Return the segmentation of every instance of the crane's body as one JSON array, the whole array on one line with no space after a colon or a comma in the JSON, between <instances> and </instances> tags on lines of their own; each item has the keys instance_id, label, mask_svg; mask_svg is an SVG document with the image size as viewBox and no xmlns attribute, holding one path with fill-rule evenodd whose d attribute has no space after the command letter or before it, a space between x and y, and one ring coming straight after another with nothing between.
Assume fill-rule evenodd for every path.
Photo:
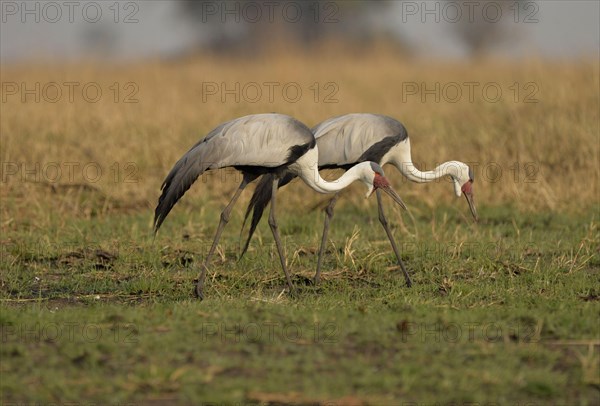
<instances>
[{"instance_id":1,"label":"crane's body","mask_svg":"<svg viewBox=\"0 0 600 406\"><path fill-rule=\"evenodd\" d=\"M172 208L201 174L208 170L234 166L251 179L266 173L277 173L281 168L294 162L315 146L314 136L305 125L289 116L277 114L260 114L243 117L221 124L195 145L176 163L162 184L162 193L155 211L155 231L157 231Z\"/></svg>"},{"instance_id":2,"label":"crane's body","mask_svg":"<svg viewBox=\"0 0 600 406\"><path fill-rule=\"evenodd\" d=\"M404 143L408 141L408 135L404 126L399 122L384 116L372 114L348 114L323 121L312 129L318 144L319 152L319 165L320 169L337 168L347 169L357 162L368 160L376 162L389 162L390 157L397 155L405 150ZM408 143L408 152L410 158L410 147Z\"/></svg>"},{"instance_id":3,"label":"crane's body","mask_svg":"<svg viewBox=\"0 0 600 406\"><path fill-rule=\"evenodd\" d=\"M299 177L313 189L321 193L336 193L356 180L360 180L367 185L369 195L375 190L382 190L391 195L397 203L405 207L397 194L393 191L378 164L371 162L363 162L351 168L335 182L327 182L319 176L317 161L318 153L314 136L310 129L297 120L289 116L273 113L251 115L235 119L219 125L204 138L193 146L174 166L161 186L162 192L155 210L154 227L155 234L173 207L201 174L208 170L229 167L234 167L242 172L243 179L227 207L223 210L212 246L204 262L196 290L198 296L203 299L203 286L208 262L214 251L224 227L229 220L231 210L244 188L251 182L261 175L268 175L272 185L269 197L271 208L269 221L276 243L281 263L289 288L294 290L287 270L275 218L275 194L280 177L288 173Z\"/></svg>"},{"instance_id":4,"label":"crane's body","mask_svg":"<svg viewBox=\"0 0 600 406\"><path fill-rule=\"evenodd\" d=\"M472 170L465 164L459 161L449 161L442 164L431 171L421 171L416 168L412 161L410 140L407 132L402 123L388 116L366 113L354 113L328 119L319 124L312 129L319 149L319 169L338 168L346 169L365 160L376 162L382 167L388 163L394 166L409 180L418 183L427 183L445 176L450 176L453 181L456 196L465 195L474 218L478 219L471 191L474 178Z\"/></svg>"},{"instance_id":5,"label":"crane's body","mask_svg":"<svg viewBox=\"0 0 600 406\"><path fill-rule=\"evenodd\" d=\"M453 182L455 195L466 197L473 217L478 220L472 194L473 172L467 165L459 161L449 161L440 165L433 170L423 172L417 169L412 162L410 140L403 124L389 116L365 113L354 113L328 119L315 126L312 130L317 141L319 169L329 169L340 168L346 170L361 162L368 161L376 162L382 166L389 163L395 167L406 177L413 182L424 183L449 175ZM270 182L266 176L259 183L246 212L246 217L254 210L248 237L244 249L246 250L252 235L268 202L268 190L262 185ZM319 280L323 249L326 242L330 219L333 215L333 210L339 196L336 194L326 209L326 216L315 281ZM385 217L380 199L378 198L379 218L390 240L399 264L403 271L408 285L410 285L410 280L401 259ZM290 182L294 176L287 173L279 182L280 187Z\"/></svg>"}]
</instances>

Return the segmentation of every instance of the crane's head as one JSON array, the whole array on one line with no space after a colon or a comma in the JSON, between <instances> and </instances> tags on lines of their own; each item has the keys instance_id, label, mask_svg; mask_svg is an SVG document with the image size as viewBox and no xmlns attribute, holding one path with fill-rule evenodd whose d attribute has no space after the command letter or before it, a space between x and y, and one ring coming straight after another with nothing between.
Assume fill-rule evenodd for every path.
<instances>
[{"instance_id":1,"label":"crane's head","mask_svg":"<svg viewBox=\"0 0 600 406\"><path fill-rule=\"evenodd\" d=\"M382 168L376 162L364 162L358 165L364 166L363 176L362 180L367 185L368 189L366 197L369 197L375 190L380 189L386 193L398 204L404 209L407 210L406 206L398 194L394 190L385 176Z\"/></svg>"},{"instance_id":2,"label":"crane's head","mask_svg":"<svg viewBox=\"0 0 600 406\"><path fill-rule=\"evenodd\" d=\"M475 220L478 221L478 216L473 197L473 189L474 175L472 169L467 165L461 162L453 161L451 164L449 172L453 181L455 193L457 197L464 195L469 205L470 210Z\"/></svg>"}]
</instances>

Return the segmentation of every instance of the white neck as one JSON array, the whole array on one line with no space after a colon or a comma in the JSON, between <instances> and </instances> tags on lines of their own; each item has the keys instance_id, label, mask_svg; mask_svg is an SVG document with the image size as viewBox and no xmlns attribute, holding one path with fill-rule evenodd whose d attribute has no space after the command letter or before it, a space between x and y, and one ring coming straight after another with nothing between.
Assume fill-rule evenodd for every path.
<instances>
[{"instance_id":1,"label":"white neck","mask_svg":"<svg viewBox=\"0 0 600 406\"><path fill-rule=\"evenodd\" d=\"M425 183L430 182L448 175L455 175L458 161L449 161L437 166L433 171L421 171L415 167L412 161L410 150L410 146L409 144L399 149L395 156L389 156L389 161L407 178L411 181L418 183Z\"/></svg>"},{"instance_id":2,"label":"white neck","mask_svg":"<svg viewBox=\"0 0 600 406\"><path fill-rule=\"evenodd\" d=\"M402 174L410 180L414 182L421 183L425 183L433 181L443 177L447 175L451 175L453 171L452 170L455 166L454 161L450 161L442 164L437 167L431 171L421 171L414 166L411 162L403 162L400 166L396 165Z\"/></svg>"},{"instance_id":3,"label":"white neck","mask_svg":"<svg viewBox=\"0 0 600 406\"><path fill-rule=\"evenodd\" d=\"M309 151L289 167L294 172L310 187L314 190L320 193L335 193L345 188L355 181L364 179L366 171L372 171L369 162L365 162L355 165L347 171L338 179L330 182L321 177L318 170L318 151L316 146Z\"/></svg>"}]
</instances>

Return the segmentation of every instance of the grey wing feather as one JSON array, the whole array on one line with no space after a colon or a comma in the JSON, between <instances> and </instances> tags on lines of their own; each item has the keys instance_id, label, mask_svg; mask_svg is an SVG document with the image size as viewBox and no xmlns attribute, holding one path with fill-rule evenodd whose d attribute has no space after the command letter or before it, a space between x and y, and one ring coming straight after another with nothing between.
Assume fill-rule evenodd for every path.
<instances>
[{"instance_id":1,"label":"grey wing feather","mask_svg":"<svg viewBox=\"0 0 600 406\"><path fill-rule=\"evenodd\" d=\"M209 137L221 127L219 127L212 132L203 140L190 149L183 157L178 160L165 179L161 187L162 192L155 210L154 225L154 232L156 233L171 210L177 202L186 192L201 174L211 166L211 162L205 159L214 148L209 141Z\"/></svg>"},{"instance_id":2,"label":"grey wing feather","mask_svg":"<svg viewBox=\"0 0 600 406\"><path fill-rule=\"evenodd\" d=\"M239 118L222 124L209 133L206 137L195 145L177 162L164 181L161 188L162 192L155 210L154 228L156 232L173 207L202 173L207 170L232 166L248 166L277 167L286 163L291 154L292 149L296 146L314 142L314 137L308 128L301 123L291 117L279 114L258 114Z\"/></svg>"},{"instance_id":3,"label":"grey wing feather","mask_svg":"<svg viewBox=\"0 0 600 406\"><path fill-rule=\"evenodd\" d=\"M319 166L340 166L357 163L365 160L374 160L374 157L380 157L390 147L404 140L408 137L405 127L398 121L390 117L381 115L364 113L355 113L336 117L326 120L316 126L312 130L316 138L319 151Z\"/></svg>"},{"instance_id":4,"label":"grey wing feather","mask_svg":"<svg viewBox=\"0 0 600 406\"><path fill-rule=\"evenodd\" d=\"M317 142L319 151L319 167L346 167L358 162L369 161L380 162L384 154L392 147L408 137L407 133L403 125L395 119L385 116L372 114L361 113L339 116L326 120L311 129ZM244 217L244 224L252 210L253 214L248 236L242 251L242 257L247 249L251 238L259 222L266 207L271 199L273 175L265 175L259 182L250 201ZM278 187L282 187L293 179L295 175L287 172L284 177L279 180Z\"/></svg>"}]
</instances>

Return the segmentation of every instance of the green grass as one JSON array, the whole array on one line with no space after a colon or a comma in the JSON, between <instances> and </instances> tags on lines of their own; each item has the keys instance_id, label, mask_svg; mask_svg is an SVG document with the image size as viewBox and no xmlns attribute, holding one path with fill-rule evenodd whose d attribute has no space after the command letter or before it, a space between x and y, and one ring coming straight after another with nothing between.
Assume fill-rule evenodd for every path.
<instances>
[{"instance_id":1,"label":"green grass","mask_svg":"<svg viewBox=\"0 0 600 406\"><path fill-rule=\"evenodd\" d=\"M1 389L3 402L71 402L196 403L204 401L247 404L367 404L495 402L499 404L596 404L600 402L599 354L600 268L597 206L578 213L525 213L508 206L479 207L482 222L473 226L462 203L430 212L409 200L414 219L388 206L389 217L415 285L409 290L394 264L394 257L378 220L374 199L365 208L342 198L333 221L322 283L316 287L309 283L315 267L323 214L302 208L293 211L282 202L279 221L289 265L300 294L295 298L282 293L285 283L267 224L262 223L246 257L237 261L241 212L239 207L224 234L207 279L206 298L202 303L192 297L193 283L217 223L220 205L177 206L154 241L149 231L149 210L143 209L74 219L66 224L49 214L49 226L40 234L35 223L20 227L2 244L1 309Z\"/></svg>"},{"instance_id":2,"label":"green grass","mask_svg":"<svg viewBox=\"0 0 600 406\"><path fill-rule=\"evenodd\" d=\"M482 59L447 62L418 61L387 47L364 50L359 57L334 44L314 53L294 49L257 58L204 55L179 61L146 61L114 67L94 62L55 65L33 63L2 67L2 80L33 88L35 83L96 82L110 95L110 85L134 81L139 87L139 103L117 103L109 96L94 104L82 100L39 103L14 96L1 105L0 136L0 403L28 404L196 404L213 400L216 404L430 405L474 402L499 405L600 404L599 333L600 294L599 221L599 65L596 57L571 61ZM376 201L363 199L364 187L358 184L338 202L320 286L311 286L324 214L309 209L324 198L297 182L278 193L279 223L298 297L282 294L285 284L269 228L263 220L245 258L238 262L240 217L250 194L244 192L210 266L204 303L191 296L199 265L208 251L221 211L242 179L231 170L203 175L174 209L154 242L150 231L152 212L164 177L184 152L218 124L242 115L271 111L291 114L312 127L326 118L351 112L385 113L402 121L410 133L413 159L419 168L431 169L443 161L458 159L469 163L475 171L475 193L482 222L473 226L465 201L453 199L448 180L418 186L401 180L396 170L384 168L412 213L402 213L386 199L388 215L415 286L407 290L376 214ZM224 103L218 96L202 104L200 91L207 80L231 88L237 83L301 83L305 96L296 103L264 98L256 103ZM404 84L412 82L429 89L440 83L498 83L506 96L498 103L464 97L456 103L421 101L418 95L403 102ZM307 86L333 81L339 86L338 103L316 103ZM514 102L510 88L532 82L539 86L538 103ZM100 166L103 176L94 180L82 170L90 162ZM63 170L60 179L51 177L57 166Z\"/></svg>"}]
</instances>

